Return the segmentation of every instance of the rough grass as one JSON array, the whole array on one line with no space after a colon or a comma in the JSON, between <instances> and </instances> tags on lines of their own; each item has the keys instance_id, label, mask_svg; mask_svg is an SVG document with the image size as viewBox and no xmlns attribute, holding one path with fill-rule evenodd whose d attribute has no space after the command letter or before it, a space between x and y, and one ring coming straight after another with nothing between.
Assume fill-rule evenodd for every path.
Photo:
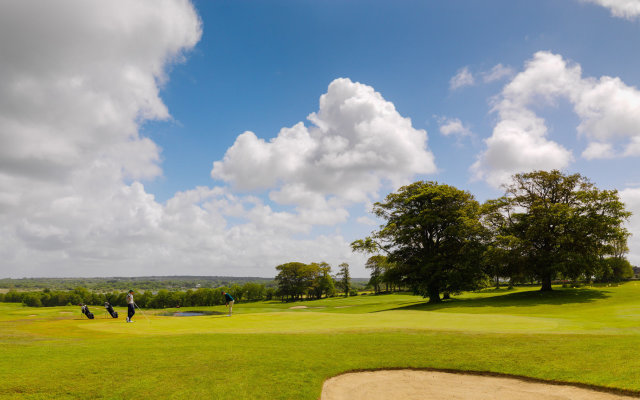
<instances>
[{"instance_id":1,"label":"rough grass","mask_svg":"<svg viewBox=\"0 0 640 400\"><path fill-rule=\"evenodd\" d=\"M532 289L505 290L467 293L441 305L428 305L422 298L406 295L358 296L292 304L275 302L236 304L234 316L171 317L154 315L155 311L145 310L149 321L138 312L135 324L126 324L123 319L102 319L102 308L94 307L95 321L81 320L78 307L32 308L0 302L0 398L40 399L89 398L116 399L136 397L150 399L184 398L239 399L318 399L324 379L348 370L404 367L454 369L512 374L550 380L574 382L640 391L640 382L637 378L640 360L632 356L640 344L640 284L633 282L618 287L569 289L544 294ZM223 311L224 307L192 308ZM289 309L300 304L315 308Z\"/></svg>"}]
</instances>

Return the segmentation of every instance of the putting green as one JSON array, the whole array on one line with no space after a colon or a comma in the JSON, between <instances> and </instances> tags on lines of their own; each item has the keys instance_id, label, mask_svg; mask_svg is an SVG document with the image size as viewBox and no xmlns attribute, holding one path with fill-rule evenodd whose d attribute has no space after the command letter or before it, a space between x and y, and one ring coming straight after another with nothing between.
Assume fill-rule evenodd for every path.
<instances>
[{"instance_id":1,"label":"putting green","mask_svg":"<svg viewBox=\"0 0 640 400\"><path fill-rule=\"evenodd\" d=\"M162 317L138 318L134 324L128 324L121 320L75 321L71 324L78 328L121 334L160 335L175 334L256 333L302 333L355 332L401 330L428 330L490 332L557 332L563 324L565 329L571 325L570 321L553 318L544 318L491 314L478 315L470 314L415 311L387 311L371 314L337 314L316 312L312 313L275 313L241 314L230 317L222 316L204 316L184 318ZM68 325L71 321L57 321L50 324Z\"/></svg>"}]
</instances>

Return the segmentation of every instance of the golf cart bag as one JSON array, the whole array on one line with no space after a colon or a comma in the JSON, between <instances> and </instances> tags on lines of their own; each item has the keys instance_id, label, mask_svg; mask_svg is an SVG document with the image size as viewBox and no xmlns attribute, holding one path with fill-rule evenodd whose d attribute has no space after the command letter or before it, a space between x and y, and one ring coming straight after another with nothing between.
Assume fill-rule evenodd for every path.
<instances>
[{"instance_id":1,"label":"golf cart bag","mask_svg":"<svg viewBox=\"0 0 640 400\"><path fill-rule=\"evenodd\" d=\"M105 301L104 306L106 310L112 317L113 318L118 318L118 312L114 310L110 303Z\"/></svg>"},{"instance_id":2,"label":"golf cart bag","mask_svg":"<svg viewBox=\"0 0 640 400\"><path fill-rule=\"evenodd\" d=\"M81 310L82 314L83 314L89 319L94 319L94 314L90 312L88 306L86 305L82 305Z\"/></svg>"}]
</instances>

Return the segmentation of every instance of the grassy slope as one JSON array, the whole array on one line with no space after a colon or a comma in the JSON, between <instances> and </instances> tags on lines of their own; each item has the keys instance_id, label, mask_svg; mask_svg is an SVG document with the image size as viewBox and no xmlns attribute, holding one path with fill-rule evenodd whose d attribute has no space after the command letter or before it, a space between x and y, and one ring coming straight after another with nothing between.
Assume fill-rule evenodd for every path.
<instances>
[{"instance_id":1,"label":"grassy slope","mask_svg":"<svg viewBox=\"0 0 640 400\"><path fill-rule=\"evenodd\" d=\"M233 318L214 316L183 318L156 316L147 311L150 321L138 314L136 324L125 324L123 320L101 319L101 308L92 308L98 319L92 321L80 320L77 307L29 308L13 304L0 304L0 398L157 398L318 399L323 379L347 370L390 367L425 367L508 373L545 379L578 382L640 391L640 383L636 378L640 363L633 355L640 346L640 284L635 282L615 288L560 290L546 295L530 290L468 293L442 305L427 305L421 298L404 295L365 296L347 299L336 298L300 304L317 308L289 309L296 305L273 302L238 304ZM223 311L224 307L213 307L209 310Z\"/></svg>"}]
</instances>

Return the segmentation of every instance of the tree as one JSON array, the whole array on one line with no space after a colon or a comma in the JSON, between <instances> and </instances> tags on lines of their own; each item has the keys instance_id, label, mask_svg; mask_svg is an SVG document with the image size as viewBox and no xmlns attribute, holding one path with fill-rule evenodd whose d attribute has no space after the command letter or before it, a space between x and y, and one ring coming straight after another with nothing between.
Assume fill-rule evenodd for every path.
<instances>
[{"instance_id":1,"label":"tree","mask_svg":"<svg viewBox=\"0 0 640 400\"><path fill-rule=\"evenodd\" d=\"M479 220L480 207L471 194L451 186L430 182L419 181L401 188L395 193L388 194L384 202L374 203L373 212L387 223L379 231L373 232L372 236L352 243L352 248L357 251L371 252L381 250L387 254L390 262L396 263L394 270L402 277L402 281L416 293L429 298L429 302L440 302L440 293L455 293L463 290L475 288L483 276L480 264L484 229Z\"/></svg>"},{"instance_id":2,"label":"tree","mask_svg":"<svg viewBox=\"0 0 640 400\"><path fill-rule=\"evenodd\" d=\"M552 280L561 277L576 279L580 276L591 277L594 273L594 269L605 255L615 255L617 250L626 248L626 238L628 234L622 225L631 214L626 211L615 190L600 190L580 174L566 175L557 170L549 171L538 171L514 175L512 184L506 186L506 193L495 210L504 216L502 225L498 227L499 236L510 239L511 246L519 267L519 271L510 271L531 276L540 281L542 291L552 291Z\"/></svg>"},{"instance_id":3,"label":"tree","mask_svg":"<svg viewBox=\"0 0 640 400\"><path fill-rule=\"evenodd\" d=\"M164 308L168 306L174 307L174 304L171 304L171 297L169 291L165 289L162 289L158 291L158 292L153 298L150 305L154 308Z\"/></svg>"},{"instance_id":4,"label":"tree","mask_svg":"<svg viewBox=\"0 0 640 400\"><path fill-rule=\"evenodd\" d=\"M260 284L251 282L248 282L243 285L243 291L246 295L247 300L263 300L265 292L266 289L264 284Z\"/></svg>"},{"instance_id":5,"label":"tree","mask_svg":"<svg viewBox=\"0 0 640 400\"><path fill-rule=\"evenodd\" d=\"M511 277L510 285L521 278L519 272L521 259L518 253L518 241L516 237L510 234L503 229L508 223L507 216L503 211L506 199L489 200L483 204L481 210L481 220L486 229L487 239L487 245L482 258L484 271L490 277L494 279L496 288L500 288L500 277Z\"/></svg>"},{"instance_id":6,"label":"tree","mask_svg":"<svg viewBox=\"0 0 640 400\"><path fill-rule=\"evenodd\" d=\"M389 261L387 256L387 259L383 265L382 263L382 274L380 280L385 286L385 291L389 292L390 290L393 291L400 288L402 284L402 271L398 268L397 264Z\"/></svg>"},{"instance_id":7,"label":"tree","mask_svg":"<svg viewBox=\"0 0 640 400\"><path fill-rule=\"evenodd\" d=\"M276 289L272 287L270 287L266 289L265 294L266 300L272 300L276 295Z\"/></svg>"},{"instance_id":8,"label":"tree","mask_svg":"<svg viewBox=\"0 0 640 400\"><path fill-rule=\"evenodd\" d=\"M335 286L334 281L330 274L331 270L331 266L325 262L318 263L312 263L313 272L315 275L310 292L310 297L313 297L320 300L324 294L328 298L335 293Z\"/></svg>"},{"instance_id":9,"label":"tree","mask_svg":"<svg viewBox=\"0 0 640 400\"><path fill-rule=\"evenodd\" d=\"M31 292L24 296L23 300L22 301L24 305L32 307L42 307L42 302L39 293Z\"/></svg>"},{"instance_id":10,"label":"tree","mask_svg":"<svg viewBox=\"0 0 640 400\"><path fill-rule=\"evenodd\" d=\"M276 268L279 272L275 279L278 285L278 291L283 300L298 300L305 294L312 285L316 275L314 266L298 262L292 262L276 266Z\"/></svg>"},{"instance_id":11,"label":"tree","mask_svg":"<svg viewBox=\"0 0 640 400\"><path fill-rule=\"evenodd\" d=\"M594 273L595 282L619 282L625 279L633 278L633 268L629 262L629 261L624 258L612 257L601 259L597 264Z\"/></svg>"},{"instance_id":12,"label":"tree","mask_svg":"<svg viewBox=\"0 0 640 400\"><path fill-rule=\"evenodd\" d=\"M385 265L388 257L381 255L375 255L370 257L365 264L365 268L371 270L369 285L373 287L375 295L376 294L380 293L380 286L382 283L382 278L385 271Z\"/></svg>"},{"instance_id":13,"label":"tree","mask_svg":"<svg viewBox=\"0 0 640 400\"><path fill-rule=\"evenodd\" d=\"M351 290L351 279L349 269L349 263L341 263L339 266L339 271L336 276L339 287L344 291L346 297L348 297Z\"/></svg>"}]
</instances>

